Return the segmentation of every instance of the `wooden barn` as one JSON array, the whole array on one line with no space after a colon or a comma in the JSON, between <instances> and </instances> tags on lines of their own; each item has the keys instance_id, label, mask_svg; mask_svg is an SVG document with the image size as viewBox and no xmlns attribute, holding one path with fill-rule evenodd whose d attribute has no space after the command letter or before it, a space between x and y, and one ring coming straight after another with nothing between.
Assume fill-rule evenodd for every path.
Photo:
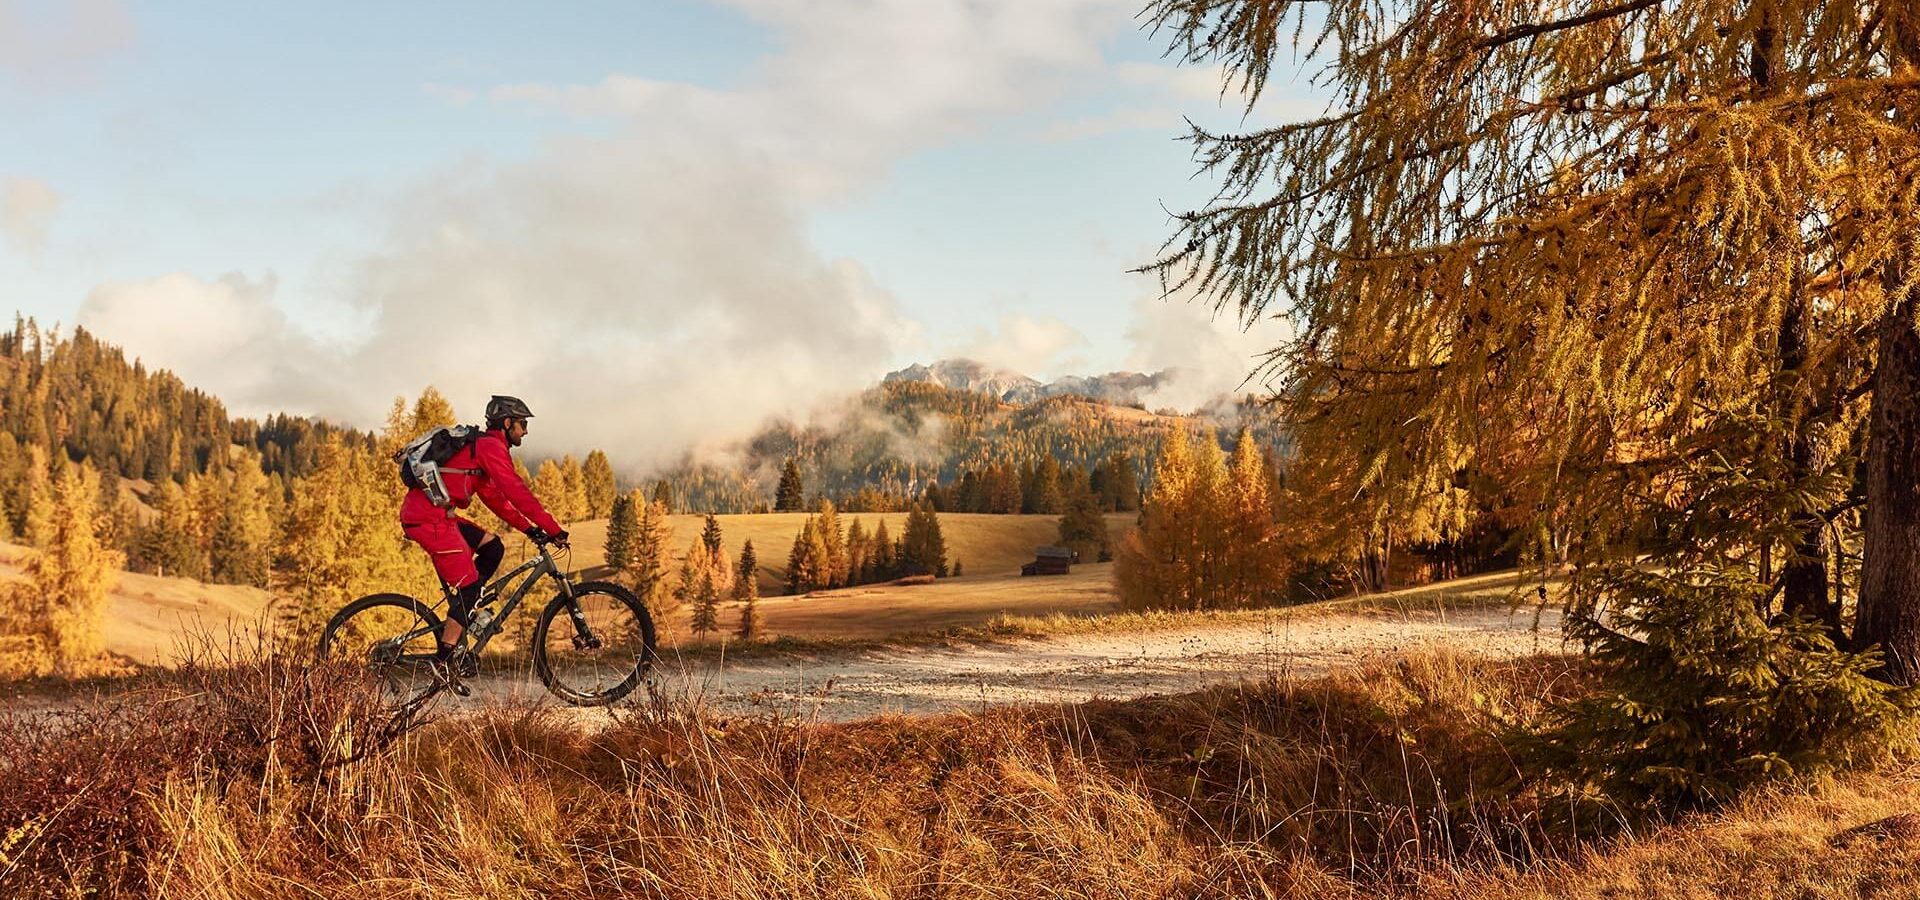
<instances>
[{"instance_id":1,"label":"wooden barn","mask_svg":"<svg viewBox=\"0 0 1920 900\"><path fill-rule=\"evenodd\" d=\"M1022 565L1021 576L1050 575L1062 575L1069 574L1071 564L1078 561L1078 554L1068 548L1056 546L1041 546L1036 548L1036 557L1033 562Z\"/></svg>"}]
</instances>

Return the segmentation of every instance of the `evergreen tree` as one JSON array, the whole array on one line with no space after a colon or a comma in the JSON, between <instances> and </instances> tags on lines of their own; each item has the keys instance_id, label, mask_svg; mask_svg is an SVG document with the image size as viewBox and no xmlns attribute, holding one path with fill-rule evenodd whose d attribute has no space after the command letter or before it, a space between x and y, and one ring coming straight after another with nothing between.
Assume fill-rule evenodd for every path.
<instances>
[{"instance_id":1,"label":"evergreen tree","mask_svg":"<svg viewBox=\"0 0 1920 900\"><path fill-rule=\"evenodd\" d=\"M589 452L584 462L582 475L587 507L587 518L597 519L610 516L618 492L615 477L606 454L600 450L596 449Z\"/></svg>"},{"instance_id":2,"label":"evergreen tree","mask_svg":"<svg viewBox=\"0 0 1920 900\"><path fill-rule=\"evenodd\" d=\"M774 508L776 512L796 512L805 510L804 490L798 465L797 459L789 457L784 464L777 488Z\"/></svg>"},{"instance_id":3,"label":"evergreen tree","mask_svg":"<svg viewBox=\"0 0 1920 900\"><path fill-rule=\"evenodd\" d=\"M845 571L844 583L848 585L864 584L868 582L867 574L871 549L868 536L860 519L855 518L848 527L846 536Z\"/></svg>"},{"instance_id":4,"label":"evergreen tree","mask_svg":"<svg viewBox=\"0 0 1920 900\"><path fill-rule=\"evenodd\" d=\"M716 517L712 514L708 514L705 518L701 539L705 550L709 555L717 558L722 553L723 541L723 535Z\"/></svg>"},{"instance_id":5,"label":"evergreen tree","mask_svg":"<svg viewBox=\"0 0 1920 900\"><path fill-rule=\"evenodd\" d=\"M723 592L717 581L717 575L725 570L719 559L709 551L702 541L697 539L690 545L682 562L678 595L691 609L689 627L696 637L702 637L718 628L718 605Z\"/></svg>"},{"instance_id":6,"label":"evergreen tree","mask_svg":"<svg viewBox=\"0 0 1920 900\"><path fill-rule=\"evenodd\" d=\"M744 544L738 562L738 566L735 582L735 599L745 599L749 591L757 596L758 590L758 559L752 540L748 539Z\"/></svg>"},{"instance_id":7,"label":"evergreen tree","mask_svg":"<svg viewBox=\"0 0 1920 900\"><path fill-rule=\"evenodd\" d=\"M612 502L608 523L604 554L604 563L616 573L626 572L632 565L639 528L639 516L635 508L645 503L636 492L618 495Z\"/></svg>"},{"instance_id":8,"label":"evergreen tree","mask_svg":"<svg viewBox=\"0 0 1920 900\"><path fill-rule=\"evenodd\" d=\"M674 494L670 483L664 479L655 481L652 496L653 501L661 505L670 513L677 511Z\"/></svg>"},{"instance_id":9,"label":"evergreen tree","mask_svg":"<svg viewBox=\"0 0 1920 900\"><path fill-rule=\"evenodd\" d=\"M1099 508L1099 502L1088 488L1074 491L1068 500L1065 512L1059 520L1058 533L1059 544L1078 553L1081 562L1107 561L1111 556L1106 525Z\"/></svg>"},{"instance_id":10,"label":"evergreen tree","mask_svg":"<svg viewBox=\"0 0 1920 900\"><path fill-rule=\"evenodd\" d=\"M870 572L866 580L869 583L888 581L899 577L895 544L890 534L886 521L883 517L877 524L873 535Z\"/></svg>"},{"instance_id":11,"label":"evergreen tree","mask_svg":"<svg viewBox=\"0 0 1920 900\"><path fill-rule=\"evenodd\" d=\"M1051 455L1043 458L1033 467L1025 480L1022 495L1022 513L1057 515L1062 511L1060 479L1060 471L1057 463Z\"/></svg>"},{"instance_id":12,"label":"evergreen tree","mask_svg":"<svg viewBox=\"0 0 1920 900\"><path fill-rule=\"evenodd\" d=\"M956 558L952 566L951 577L961 577L963 573L961 561Z\"/></svg>"},{"instance_id":13,"label":"evergreen tree","mask_svg":"<svg viewBox=\"0 0 1920 900\"><path fill-rule=\"evenodd\" d=\"M909 513L904 528L901 557L897 563L904 575L933 575L944 578L948 573L945 547L937 516L930 506L923 503L915 506Z\"/></svg>"},{"instance_id":14,"label":"evergreen tree","mask_svg":"<svg viewBox=\"0 0 1920 900\"><path fill-rule=\"evenodd\" d=\"M736 591L737 597L743 601L735 635L742 641L756 641L761 635L762 625L757 605L759 593L756 580L747 576L736 583L741 586Z\"/></svg>"},{"instance_id":15,"label":"evergreen tree","mask_svg":"<svg viewBox=\"0 0 1920 900\"><path fill-rule=\"evenodd\" d=\"M797 532L789 553L786 574L787 595L796 595L812 589L806 581L806 574L817 566L811 555L813 551L815 523L810 516L801 529Z\"/></svg>"}]
</instances>

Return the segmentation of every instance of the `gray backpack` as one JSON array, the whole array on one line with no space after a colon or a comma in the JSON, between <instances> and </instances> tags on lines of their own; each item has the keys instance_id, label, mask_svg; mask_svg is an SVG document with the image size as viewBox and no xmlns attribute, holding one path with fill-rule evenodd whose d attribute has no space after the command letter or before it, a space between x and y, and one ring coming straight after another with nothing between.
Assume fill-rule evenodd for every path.
<instances>
[{"instance_id":1,"label":"gray backpack","mask_svg":"<svg viewBox=\"0 0 1920 900\"><path fill-rule=\"evenodd\" d=\"M477 426L458 425L438 428L412 441L395 454L394 459L399 465L401 479L409 488L422 489L435 506L446 507L452 503L441 476L444 471L471 475L482 474L480 469L454 469L445 467L445 463L480 437L485 431Z\"/></svg>"}]
</instances>

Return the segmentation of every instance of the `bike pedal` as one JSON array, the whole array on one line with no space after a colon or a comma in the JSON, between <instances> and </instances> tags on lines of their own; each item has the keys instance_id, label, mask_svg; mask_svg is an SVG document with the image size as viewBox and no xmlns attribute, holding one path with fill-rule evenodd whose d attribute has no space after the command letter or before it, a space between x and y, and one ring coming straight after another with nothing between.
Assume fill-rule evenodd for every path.
<instances>
[{"instance_id":1,"label":"bike pedal","mask_svg":"<svg viewBox=\"0 0 1920 900\"><path fill-rule=\"evenodd\" d=\"M458 680L448 682L448 686L453 692L462 697L467 697L471 696L471 688L463 682Z\"/></svg>"}]
</instances>

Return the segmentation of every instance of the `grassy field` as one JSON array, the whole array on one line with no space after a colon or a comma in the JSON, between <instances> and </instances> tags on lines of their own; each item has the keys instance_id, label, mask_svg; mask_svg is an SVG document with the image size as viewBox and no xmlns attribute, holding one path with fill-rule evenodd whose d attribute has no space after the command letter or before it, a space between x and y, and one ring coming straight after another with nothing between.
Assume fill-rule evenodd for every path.
<instances>
[{"instance_id":1,"label":"grassy field","mask_svg":"<svg viewBox=\"0 0 1920 900\"><path fill-rule=\"evenodd\" d=\"M267 658L171 674L137 697L56 717L0 717L0 896L251 897L658 897L702 900L867 897L1099 898L1388 897L1416 900L1786 897L1817 899L1920 896L1920 780L1898 767L1859 771L1820 786L1758 790L1716 813L1661 821L1571 800L1562 787L1531 778L1503 735L1540 715L1545 700L1583 691L1590 670L1569 656L1493 662L1437 652L1381 661L1340 676L1218 688L1187 695L836 724L774 719L719 719L700 709L664 704L612 717L590 731L550 710L504 707L436 722L393 740L345 673Z\"/></svg>"},{"instance_id":2,"label":"grassy field","mask_svg":"<svg viewBox=\"0 0 1920 900\"><path fill-rule=\"evenodd\" d=\"M1022 564L1033 561L1035 547L1056 542L1059 517L949 513L938 516L950 560L962 563L965 577L1017 575ZM717 516L728 557L737 560L742 546L749 538L755 546L762 596L769 596L783 591L787 556L808 515L801 513L773 513L769 514ZM604 557L606 520L593 520L569 526L574 546L574 566L585 567L598 566ZM705 516L677 515L670 517L675 555L683 553L702 534ZM892 537L899 538L904 528L905 513L841 513L843 525L848 526L857 518L870 534L884 520ZM1107 515L1108 530L1115 542L1135 523L1135 513Z\"/></svg>"},{"instance_id":3,"label":"grassy field","mask_svg":"<svg viewBox=\"0 0 1920 900\"><path fill-rule=\"evenodd\" d=\"M771 633L808 639L864 639L982 625L1003 614L1040 616L1093 611L1111 606L1110 565L1084 565L1072 576L1037 579L1018 578L1019 565L1032 560L1034 547L1055 540L1057 517L950 514L940 516L950 558L963 562L965 575L928 585L866 587L818 593L805 598L772 597L784 589L784 569L791 540L806 518L805 514L720 515L727 553L736 558L741 544L752 538L758 555L766 621ZM271 597L264 590L124 572L109 597L105 626L107 651L143 665L165 664L176 657L182 634L256 628L265 621ZM598 520L575 524L572 565L583 570L597 567L603 558L606 522ZM684 515L671 517L676 555L698 538L705 523L702 516ZM0 578L19 578L27 548L0 542ZM906 514L859 514L868 530L884 519L897 537ZM1109 515L1108 524L1116 540L1135 520L1132 514Z\"/></svg>"}]
</instances>

